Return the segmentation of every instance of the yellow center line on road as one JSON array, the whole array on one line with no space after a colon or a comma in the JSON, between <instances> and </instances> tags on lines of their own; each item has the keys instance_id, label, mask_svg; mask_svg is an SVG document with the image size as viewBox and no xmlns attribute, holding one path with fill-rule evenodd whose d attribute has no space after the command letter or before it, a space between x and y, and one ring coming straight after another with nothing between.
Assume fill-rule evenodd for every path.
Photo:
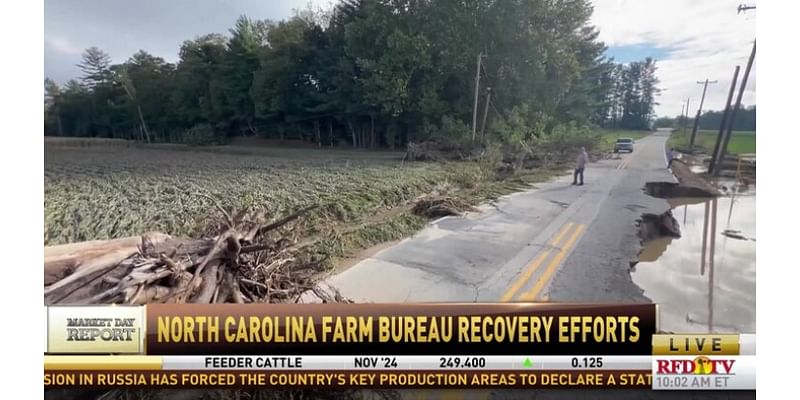
<instances>
[{"instance_id":1,"label":"yellow center line on road","mask_svg":"<svg viewBox=\"0 0 800 400\"><path fill-rule=\"evenodd\" d=\"M501 298L501 302L506 302L512 299L516 293L530 278L544 260L549 256L551 249L547 249L539 254L526 268L521 275L517 278L509 289ZM572 228L573 224L570 222L563 226L559 232L550 243L550 246L557 247L568 231Z\"/></svg>"},{"instance_id":2,"label":"yellow center line on road","mask_svg":"<svg viewBox=\"0 0 800 400\"><path fill-rule=\"evenodd\" d=\"M631 154L629 154L629 156L624 159L618 166L617 169L626 169L634 159L635 155ZM637 153L637 155L639 154L641 153Z\"/></svg>"},{"instance_id":3,"label":"yellow center line on road","mask_svg":"<svg viewBox=\"0 0 800 400\"><path fill-rule=\"evenodd\" d=\"M527 301L534 301L546 284L550 279L567 254L575 244L584 231L587 225L579 224L572 235L566 243L556 255L547 267L542 275L529 292L521 296L520 300Z\"/></svg>"}]
</instances>

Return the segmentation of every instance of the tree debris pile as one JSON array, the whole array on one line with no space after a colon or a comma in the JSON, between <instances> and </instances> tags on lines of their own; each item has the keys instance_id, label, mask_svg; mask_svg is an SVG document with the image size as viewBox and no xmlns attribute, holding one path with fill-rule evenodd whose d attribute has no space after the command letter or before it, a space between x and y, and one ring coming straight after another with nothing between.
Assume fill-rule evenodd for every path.
<instances>
[{"instance_id":1,"label":"tree debris pile","mask_svg":"<svg viewBox=\"0 0 800 400\"><path fill-rule=\"evenodd\" d=\"M232 218L222 209L226 222L211 226L209 237L200 239L174 238L162 233L149 233L142 236L85 242L45 248L44 278L45 304L136 304L159 303L226 303L351 302L329 286L316 282L314 277L319 270L319 262L312 262L302 256L298 244L298 221L315 206L298 211L276 221L267 223L263 215L238 214ZM90 391L70 389L45 390L44 397L50 399L74 399L93 398L106 400L127 399L198 399L221 400L239 398L282 400L287 399L399 399L399 393L391 390L313 389L279 390L247 389L202 390L148 389L123 389Z\"/></svg>"},{"instance_id":2,"label":"tree debris pile","mask_svg":"<svg viewBox=\"0 0 800 400\"><path fill-rule=\"evenodd\" d=\"M472 206L464 200L459 198L446 195L436 194L425 196L416 201L411 211L416 215L431 219L439 218L444 216L461 215L463 212L475 210Z\"/></svg>"},{"instance_id":3,"label":"tree debris pile","mask_svg":"<svg viewBox=\"0 0 800 400\"><path fill-rule=\"evenodd\" d=\"M225 212L225 223L216 227L215 235L200 239L174 238L161 233L150 233L142 236L104 241L96 241L49 247L45 249L45 304L137 304L160 303L274 303L297 302L304 293L311 291L320 302L348 302L333 289L317 287L314 277L319 270L319 264L302 256L296 244L297 236L294 222L315 207L308 207L269 224L262 215L249 215L241 213L232 218Z\"/></svg>"}]
</instances>

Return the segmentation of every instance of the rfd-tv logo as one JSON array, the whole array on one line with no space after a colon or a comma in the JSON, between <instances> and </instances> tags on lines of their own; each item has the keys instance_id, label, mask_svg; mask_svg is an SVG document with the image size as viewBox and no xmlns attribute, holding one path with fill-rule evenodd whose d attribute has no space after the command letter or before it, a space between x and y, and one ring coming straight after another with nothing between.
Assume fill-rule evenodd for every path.
<instances>
[{"instance_id":1,"label":"rfd-tv logo","mask_svg":"<svg viewBox=\"0 0 800 400\"><path fill-rule=\"evenodd\" d=\"M693 358L671 356L662 358L654 358L652 363L653 381L653 389L660 390L721 390L754 388L755 381L754 368L749 364L747 359L743 360L738 357L723 358L718 356L697 356Z\"/></svg>"},{"instance_id":2,"label":"rfd-tv logo","mask_svg":"<svg viewBox=\"0 0 800 400\"><path fill-rule=\"evenodd\" d=\"M705 356L700 356L692 360L681 359L657 360L657 374L679 375L683 374L708 375L732 375L732 370L736 360L732 359L711 359Z\"/></svg>"}]
</instances>

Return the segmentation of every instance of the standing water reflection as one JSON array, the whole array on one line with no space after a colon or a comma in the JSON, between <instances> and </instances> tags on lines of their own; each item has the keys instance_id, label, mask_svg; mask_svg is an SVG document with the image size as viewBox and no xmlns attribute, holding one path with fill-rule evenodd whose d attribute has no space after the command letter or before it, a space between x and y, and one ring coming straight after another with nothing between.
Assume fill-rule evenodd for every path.
<instances>
[{"instance_id":1,"label":"standing water reflection","mask_svg":"<svg viewBox=\"0 0 800 400\"><path fill-rule=\"evenodd\" d=\"M755 242L755 189L744 189L721 198L678 198L668 199L673 212L677 218L682 213L683 226L681 238L660 238L647 242L632 273L632 280L644 290L644 295L660 306L660 328L666 331L699 332L738 332L755 333L755 277L756 273Z\"/></svg>"}]
</instances>

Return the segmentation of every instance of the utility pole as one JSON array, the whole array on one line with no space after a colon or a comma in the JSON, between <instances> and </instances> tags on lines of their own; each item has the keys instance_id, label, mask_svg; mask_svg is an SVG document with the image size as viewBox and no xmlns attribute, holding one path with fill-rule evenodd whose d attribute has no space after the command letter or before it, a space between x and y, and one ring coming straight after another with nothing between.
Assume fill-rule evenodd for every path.
<instances>
[{"instance_id":1,"label":"utility pole","mask_svg":"<svg viewBox=\"0 0 800 400\"><path fill-rule=\"evenodd\" d=\"M682 107L680 116L678 121L677 122L677 126L675 126L676 129L680 129L682 127L683 123L684 114L685 114L686 105L683 101L682 103Z\"/></svg>"},{"instance_id":2,"label":"utility pole","mask_svg":"<svg viewBox=\"0 0 800 400\"><path fill-rule=\"evenodd\" d=\"M686 132L686 125L688 118L688 114L690 98L687 98L685 110L685 115L682 116L682 130L685 134Z\"/></svg>"},{"instance_id":3,"label":"utility pole","mask_svg":"<svg viewBox=\"0 0 800 400\"><path fill-rule=\"evenodd\" d=\"M704 84L703 90L700 103L695 119L689 144L689 150L692 151L697 131L699 124L699 120L701 116L702 109L707 89L709 83L716 84L717 82L716 80L712 81L708 81L710 80L706 78L705 82L696 82L699 84Z\"/></svg>"},{"instance_id":4,"label":"utility pole","mask_svg":"<svg viewBox=\"0 0 800 400\"><path fill-rule=\"evenodd\" d=\"M491 87L487 87L487 94L482 121L481 130L481 143L485 142L484 141L485 135L485 130L488 113L489 105L490 107L491 95L492 91Z\"/></svg>"},{"instance_id":5,"label":"utility pole","mask_svg":"<svg viewBox=\"0 0 800 400\"><path fill-rule=\"evenodd\" d=\"M742 97L746 88L747 82L756 53L756 42L754 41L750 56L743 76L741 82L735 105L731 111L730 117L727 124L727 128L722 145L719 151L719 160L717 166L719 166L727 151L727 147L729 143L737 111L741 106ZM719 168L716 168L714 172L715 176L719 174Z\"/></svg>"},{"instance_id":6,"label":"utility pole","mask_svg":"<svg viewBox=\"0 0 800 400\"><path fill-rule=\"evenodd\" d=\"M472 143L474 143L476 138L477 124L478 101L479 95L479 86L481 66L481 61L484 56L482 52L477 56L477 64L475 82L474 104L473 113L472 136Z\"/></svg>"},{"instance_id":7,"label":"utility pole","mask_svg":"<svg viewBox=\"0 0 800 400\"><path fill-rule=\"evenodd\" d=\"M732 128L732 117L729 122L729 116L731 105L740 68L737 64L731 85L719 130L717 139L708 170L709 174L715 175L719 175L719 167L722 163L725 152L729 141L729 136L725 134L728 127ZM756 43L754 40L750 58L748 62L746 75L743 78L743 82L737 101L737 109L740 102L741 97L746 84L746 77L749 73L755 55ZM737 14L751 9L755 9L755 6L748 6L742 3L737 10ZM731 115L735 115L736 109L734 109Z\"/></svg>"},{"instance_id":8,"label":"utility pole","mask_svg":"<svg viewBox=\"0 0 800 400\"><path fill-rule=\"evenodd\" d=\"M735 89L740 67L737 65L734 73L726 103L725 109L724 109L717 138L708 170L711 175L717 167L717 154L719 151L723 137L724 131L730 110L731 103Z\"/></svg>"}]
</instances>

